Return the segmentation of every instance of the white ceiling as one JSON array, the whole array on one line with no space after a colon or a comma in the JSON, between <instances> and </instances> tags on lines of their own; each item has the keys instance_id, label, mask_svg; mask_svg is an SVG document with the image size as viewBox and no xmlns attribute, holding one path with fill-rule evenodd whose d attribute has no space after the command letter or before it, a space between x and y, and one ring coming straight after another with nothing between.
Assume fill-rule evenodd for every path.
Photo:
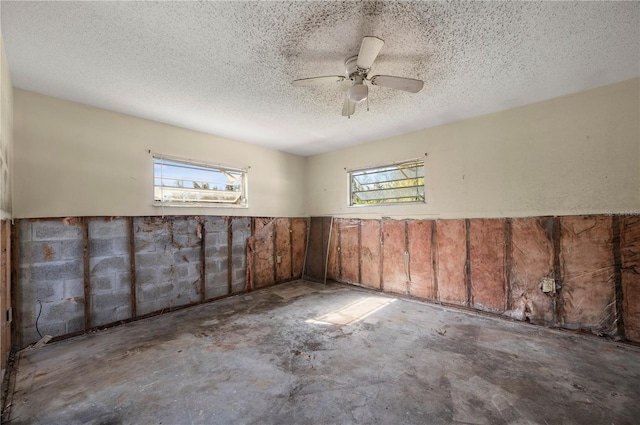
<instances>
[{"instance_id":1,"label":"white ceiling","mask_svg":"<svg viewBox=\"0 0 640 425\"><path fill-rule=\"evenodd\" d=\"M640 76L640 2L459 2L174 2L1 2L1 29L15 87L302 155L316 154L562 95ZM291 87L292 79L343 73L345 59L357 53L364 35L376 35L386 42L370 73L402 76L425 80L425 89L416 95L379 87L370 88L370 112L360 106L350 120L341 116L344 94L339 85L311 89Z\"/></svg>"}]
</instances>

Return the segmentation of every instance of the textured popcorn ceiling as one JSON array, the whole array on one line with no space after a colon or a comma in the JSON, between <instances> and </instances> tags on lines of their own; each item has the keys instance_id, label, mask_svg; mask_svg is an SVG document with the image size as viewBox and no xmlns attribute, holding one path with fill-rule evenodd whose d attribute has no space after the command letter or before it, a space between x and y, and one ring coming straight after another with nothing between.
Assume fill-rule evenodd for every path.
<instances>
[{"instance_id":1,"label":"textured popcorn ceiling","mask_svg":"<svg viewBox=\"0 0 640 425\"><path fill-rule=\"evenodd\" d=\"M314 154L500 110L635 77L640 74L640 2L523 2L406 3L386 2L50 2L1 2L1 29L15 87L303 155ZM357 53L364 35L376 35L386 42L371 72L422 79L426 82L423 91L414 95L380 87L370 87L370 112L360 105L351 120L341 116L344 94L339 85L316 88L293 88L290 82L296 78L342 74L345 59Z\"/></svg>"}]
</instances>

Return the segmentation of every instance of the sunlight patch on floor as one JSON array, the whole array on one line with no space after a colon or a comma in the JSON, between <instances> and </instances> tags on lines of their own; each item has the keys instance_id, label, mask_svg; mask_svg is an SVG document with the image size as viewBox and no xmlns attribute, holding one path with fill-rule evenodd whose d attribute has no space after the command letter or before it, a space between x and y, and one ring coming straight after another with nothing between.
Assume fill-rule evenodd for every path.
<instances>
[{"instance_id":1,"label":"sunlight patch on floor","mask_svg":"<svg viewBox=\"0 0 640 425\"><path fill-rule=\"evenodd\" d=\"M396 299L383 297L364 297L360 299L331 312L314 319L310 319L305 322L310 323L319 324L347 325L359 321L369 316L383 308L387 305L397 300Z\"/></svg>"}]
</instances>

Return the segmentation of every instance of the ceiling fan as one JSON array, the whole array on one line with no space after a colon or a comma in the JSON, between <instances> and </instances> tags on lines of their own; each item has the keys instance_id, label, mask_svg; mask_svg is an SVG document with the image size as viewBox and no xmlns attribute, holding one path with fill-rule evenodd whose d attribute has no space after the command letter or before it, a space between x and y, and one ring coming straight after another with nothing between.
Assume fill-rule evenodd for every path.
<instances>
[{"instance_id":1,"label":"ceiling fan","mask_svg":"<svg viewBox=\"0 0 640 425\"><path fill-rule=\"evenodd\" d=\"M348 58L345 62L345 76L323 76L293 80L292 84L297 87L311 87L323 85L329 83L345 83L348 88L342 112L343 116L350 117L355 111L356 104L363 102L368 98L368 91L367 80L372 85L381 86L413 93L419 92L423 87L423 81L415 79L383 75L374 75L368 79L368 74L384 43L382 39L372 36L365 36L362 41L358 55Z\"/></svg>"}]
</instances>

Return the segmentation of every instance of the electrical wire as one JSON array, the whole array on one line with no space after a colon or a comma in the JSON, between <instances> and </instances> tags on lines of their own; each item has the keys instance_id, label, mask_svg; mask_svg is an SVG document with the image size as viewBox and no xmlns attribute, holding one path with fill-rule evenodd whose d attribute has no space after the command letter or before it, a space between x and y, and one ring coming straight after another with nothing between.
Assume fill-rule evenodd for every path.
<instances>
[{"instance_id":1,"label":"electrical wire","mask_svg":"<svg viewBox=\"0 0 640 425\"><path fill-rule=\"evenodd\" d=\"M38 321L42 311L42 302L39 300L37 300L40 306L39 312L37 317L36 320L35 324L36 330L41 339L42 337L42 335L39 330L38 325Z\"/></svg>"}]
</instances>

